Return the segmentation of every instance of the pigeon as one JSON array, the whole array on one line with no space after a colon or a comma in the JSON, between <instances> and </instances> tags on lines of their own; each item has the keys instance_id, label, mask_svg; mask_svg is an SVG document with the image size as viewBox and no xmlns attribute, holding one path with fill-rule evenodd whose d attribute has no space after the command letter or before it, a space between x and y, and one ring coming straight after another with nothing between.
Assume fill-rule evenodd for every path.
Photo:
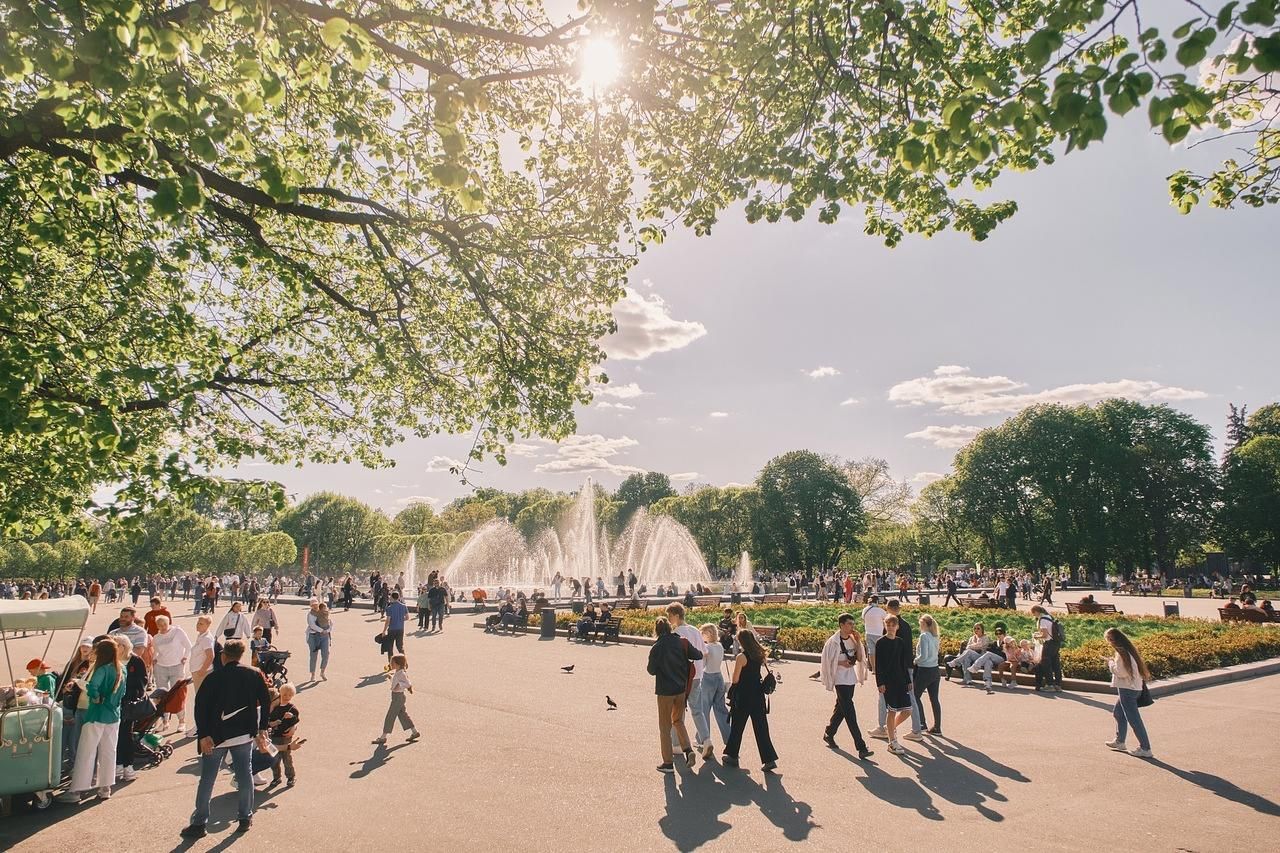
<instances>
[{"instance_id":1,"label":"pigeon","mask_svg":"<svg viewBox=\"0 0 1280 853\"><path fill-rule=\"evenodd\" d=\"M818 671L814 673L808 678L815 680L819 679L821 676L821 671Z\"/></svg>"},{"instance_id":2,"label":"pigeon","mask_svg":"<svg viewBox=\"0 0 1280 853\"><path fill-rule=\"evenodd\" d=\"M617 703L610 697L606 694L606 701L608 706L608 710L611 711L616 710L618 707Z\"/></svg>"},{"instance_id":3,"label":"pigeon","mask_svg":"<svg viewBox=\"0 0 1280 853\"><path fill-rule=\"evenodd\" d=\"M574 665L562 666L561 668L563 672L571 674L576 666Z\"/></svg>"}]
</instances>

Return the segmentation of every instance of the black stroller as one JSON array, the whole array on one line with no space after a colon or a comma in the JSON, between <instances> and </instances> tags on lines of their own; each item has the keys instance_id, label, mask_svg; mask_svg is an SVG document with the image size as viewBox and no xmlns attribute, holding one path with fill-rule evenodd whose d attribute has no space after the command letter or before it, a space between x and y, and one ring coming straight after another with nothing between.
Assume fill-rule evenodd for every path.
<instances>
[{"instance_id":1,"label":"black stroller","mask_svg":"<svg viewBox=\"0 0 1280 853\"><path fill-rule=\"evenodd\" d=\"M290 656L290 652L272 648L267 650L261 651L257 653L258 668L270 681L273 686L278 688L288 680L288 672L285 663Z\"/></svg>"},{"instance_id":2,"label":"black stroller","mask_svg":"<svg viewBox=\"0 0 1280 853\"><path fill-rule=\"evenodd\" d=\"M178 681L170 690L156 689L147 697L149 701L148 712L130 723L132 730L131 734L134 742L135 756L143 761L149 766L156 766L173 753L173 746L154 730L166 714L181 714L185 705L188 687L193 681L189 678Z\"/></svg>"}]
</instances>

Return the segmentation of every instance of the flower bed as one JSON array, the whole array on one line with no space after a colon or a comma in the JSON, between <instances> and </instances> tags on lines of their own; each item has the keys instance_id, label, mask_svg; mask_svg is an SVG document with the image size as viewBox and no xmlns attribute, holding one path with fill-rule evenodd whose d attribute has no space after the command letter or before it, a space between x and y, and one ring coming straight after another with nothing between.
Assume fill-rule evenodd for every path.
<instances>
[{"instance_id":1,"label":"flower bed","mask_svg":"<svg viewBox=\"0 0 1280 853\"><path fill-rule=\"evenodd\" d=\"M1109 672L1103 659L1111 650L1102 635L1108 627L1117 626L1133 639L1156 679L1280 656L1280 629L1266 626L1112 614L1060 615L1067 637L1061 656L1064 677L1109 681ZM851 611L861 631L861 606L801 605L746 605L739 607L753 624L780 626L779 641L789 651L818 652L836 627L839 614ZM916 634L919 616L927 612L939 622L942 654L956 654L971 634L974 623L982 622L990 635L996 622L1003 622L1016 639L1031 638L1035 621L1028 612L908 606L901 609ZM643 611L620 611L623 635L654 636L654 621L662 612L661 607ZM724 612L719 608L694 608L686 616L695 627L708 622L716 625ZM557 627L565 628L577 620L576 614L564 612L557 614ZM538 615L531 614L530 625L538 625Z\"/></svg>"}]
</instances>

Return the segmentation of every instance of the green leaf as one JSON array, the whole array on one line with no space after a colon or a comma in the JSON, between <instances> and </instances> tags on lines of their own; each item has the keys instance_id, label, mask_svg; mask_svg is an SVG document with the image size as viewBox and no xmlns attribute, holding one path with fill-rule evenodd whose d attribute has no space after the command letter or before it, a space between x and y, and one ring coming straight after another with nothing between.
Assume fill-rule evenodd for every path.
<instances>
[{"instance_id":1,"label":"green leaf","mask_svg":"<svg viewBox=\"0 0 1280 853\"><path fill-rule=\"evenodd\" d=\"M926 151L924 143L918 139L908 139L899 145L897 153L898 159L912 169L917 169L924 163Z\"/></svg>"},{"instance_id":2,"label":"green leaf","mask_svg":"<svg viewBox=\"0 0 1280 853\"><path fill-rule=\"evenodd\" d=\"M335 49L341 46L343 37L350 29L350 25L347 19L338 17L328 19L321 29L321 38L324 44Z\"/></svg>"},{"instance_id":3,"label":"green leaf","mask_svg":"<svg viewBox=\"0 0 1280 853\"><path fill-rule=\"evenodd\" d=\"M1024 49L1025 56L1032 67L1037 68L1043 67L1049 59L1063 44L1063 35L1055 29L1048 28L1036 32L1028 40Z\"/></svg>"}]
</instances>

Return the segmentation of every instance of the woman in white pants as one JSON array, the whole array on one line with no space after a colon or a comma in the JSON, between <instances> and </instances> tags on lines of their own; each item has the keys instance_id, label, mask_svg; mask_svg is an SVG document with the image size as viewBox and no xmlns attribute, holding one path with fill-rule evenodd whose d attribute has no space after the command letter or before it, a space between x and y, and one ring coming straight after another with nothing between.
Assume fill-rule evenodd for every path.
<instances>
[{"instance_id":1,"label":"woman in white pants","mask_svg":"<svg viewBox=\"0 0 1280 853\"><path fill-rule=\"evenodd\" d=\"M117 743L120 723L120 704L125 691L125 673L117 645L112 639L102 639L94 646L93 663L85 689L88 696L88 708L83 711L76 757L69 789L58 798L60 802L79 803L86 792L95 787L101 799L109 798L115 779Z\"/></svg>"}]
</instances>

